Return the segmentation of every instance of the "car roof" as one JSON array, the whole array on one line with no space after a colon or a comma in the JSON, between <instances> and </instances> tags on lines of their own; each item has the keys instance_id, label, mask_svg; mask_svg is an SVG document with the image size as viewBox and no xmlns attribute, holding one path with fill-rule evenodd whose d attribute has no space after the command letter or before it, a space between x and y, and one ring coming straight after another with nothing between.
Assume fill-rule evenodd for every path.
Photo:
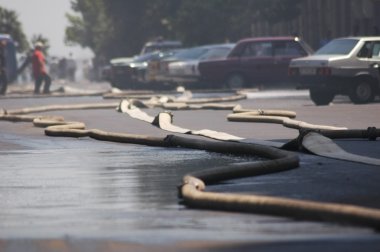
<instances>
[{"instance_id":1,"label":"car roof","mask_svg":"<svg viewBox=\"0 0 380 252\"><path fill-rule=\"evenodd\" d=\"M282 41L295 40L299 40L299 38L298 37L290 36L276 36L274 37L258 37L246 38L239 41L238 42L238 43L262 41Z\"/></svg>"},{"instance_id":2,"label":"car roof","mask_svg":"<svg viewBox=\"0 0 380 252\"><path fill-rule=\"evenodd\" d=\"M380 40L380 36L349 36L351 37L347 37L335 38L338 39L353 39L366 41L371 40Z\"/></svg>"}]
</instances>

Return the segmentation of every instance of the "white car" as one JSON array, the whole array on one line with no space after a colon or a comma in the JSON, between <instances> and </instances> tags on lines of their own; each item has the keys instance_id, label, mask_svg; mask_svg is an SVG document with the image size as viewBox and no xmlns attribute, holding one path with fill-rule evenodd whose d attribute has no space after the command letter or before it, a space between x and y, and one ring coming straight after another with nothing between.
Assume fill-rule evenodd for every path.
<instances>
[{"instance_id":1,"label":"white car","mask_svg":"<svg viewBox=\"0 0 380 252\"><path fill-rule=\"evenodd\" d=\"M199 62L208 60L215 59L225 58L235 45L233 44L221 44L217 45L212 45L197 47L193 48L193 55L191 58L173 62L169 63L168 68L168 76L171 81L179 83L194 82L199 81L200 75L198 68Z\"/></svg>"},{"instance_id":2,"label":"white car","mask_svg":"<svg viewBox=\"0 0 380 252\"><path fill-rule=\"evenodd\" d=\"M378 68L380 61L380 37L347 37L333 40L320 49L314 54L310 56L291 60L289 67L289 75L303 88L309 89L311 100L317 105L328 105L333 99L336 94L348 95L353 103L360 104L374 101L375 96L380 94L380 80Z\"/></svg>"}]
</instances>

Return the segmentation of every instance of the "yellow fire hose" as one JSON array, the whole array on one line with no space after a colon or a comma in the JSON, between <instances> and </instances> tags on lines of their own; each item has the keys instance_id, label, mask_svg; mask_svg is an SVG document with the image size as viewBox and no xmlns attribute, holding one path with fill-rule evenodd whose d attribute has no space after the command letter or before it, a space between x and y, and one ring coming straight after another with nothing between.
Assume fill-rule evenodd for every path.
<instances>
[{"instance_id":1,"label":"yellow fire hose","mask_svg":"<svg viewBox=\"0 0 380 252\"><path fill-rule=\"evenodd\" d=\"M369 227L380 230L380 210L344 204L321 203L311 201L255 195L240 195L236 194L204 192L206 183L215 183L220 181L284 171L298 167L299 163L297 155L286 151L259 145L228 142L219 142L189 139L172 135L164 138L106 132L98 130L87 130L79 129L84 125L71 123L66 126L60 122L58 126L48 126L45 130L46 134L50 136L81 137L90 137L99 140L167 147L177 147L197 149L221 153L226 153L238 155L253 155L267 158L272 160L265 161L237 164L200 171L184 176L182 185L180 189L180 195L183 199L185 204L192 207L234 211L277 215L302 219L335 222ZM47 124L52 125L51 121Z\"/></svg>"},{"instance_id":2,"label":"yellow fire hose","mask_svg":"<svg viewBox=\"0 0 380 252\"><path fill-rule=\"evenodd\" d=\"M311 201L254 195L242 195L223 193L204 192L206 183L213 183L231 179L283 171L298 167L299 163L297 154L267 146L234 142L197 140L174 136L169 136L162 138L140 135L106 132L99 130L86 130L84 124L79 122L66 122L60 117L51 117L16 115L29 113L56 110L60 108L53 106L49 106L44 108L7 111L0 116L1 120L17 121L17 117L21 121L33 121L34 125L40 127L45 127L45 134L51 136L80 137L90 137L99 140L167 147L177 147L197 149L221 153L226 153L238 155L253 155L270 159L265 161L242 163L200 171L187 175L183 179L183 184L179 192L186 205L194 207L268 214L313 220L327 221L364 226L380 230L380 210L344 204L321 203ZM65 106L60 109L81 109L80 106ZM92 108L100 108L95 106Z\"/></svg>"},{"instance_id":3,"label":"yellow fire hose","mask_svg":"<svg viewBox=\"0 0 380 252\"><path fill-rule=\"evenodd\" d=\"M333 130L344 130L348 128L322 125L318 125L310 124L305 122L292 119L287 117L281 116L273 116L265 115L266 116L259 115L255 114L257 113L247 112L242 112L244 113L231 114L227 116L228 121L241 122L253 122L270 123L281 124L286 127L296 129L310 129Z\"/></svg>"},{"instance_id":4,"label":"yellow fire hose","mask_svg":"<svg viewBox=\"0 0 380 252\"><path fill-rule=\"evenodd\" d=\"M68 110L74 110L95 109L106 109L115 108L120 103L88 103L86 104L62 104L54 105L40 106L28 108L18 109L3 110L0 114L7 115L21 115L34 113L41 112L55 111Z\"/></svg>"}]
</instances>

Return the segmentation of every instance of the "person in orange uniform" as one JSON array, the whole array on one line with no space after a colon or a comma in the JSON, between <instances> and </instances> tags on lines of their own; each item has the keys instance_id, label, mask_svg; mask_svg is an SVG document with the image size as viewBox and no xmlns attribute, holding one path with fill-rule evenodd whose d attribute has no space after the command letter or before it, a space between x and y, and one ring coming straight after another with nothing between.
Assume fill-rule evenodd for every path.
<instances>
[{"instance_id":1,"label":"person in orange uniform","mask_svg":"<svg viewBox=\"0 0 380 252\"><path fill-rule=\"evenodd\" d=\"M43 91L44 94L50 93L51 78L47 72L46 70L45 63L46 65L45 57L42 51L43 45L40 41L35 44L35 48L33 52L32 59L32 64L33 74L35 81L35 88L34 92L35 94L39 94L42 83L44 82L44 86Z\"/></svg>"}]
</instances>

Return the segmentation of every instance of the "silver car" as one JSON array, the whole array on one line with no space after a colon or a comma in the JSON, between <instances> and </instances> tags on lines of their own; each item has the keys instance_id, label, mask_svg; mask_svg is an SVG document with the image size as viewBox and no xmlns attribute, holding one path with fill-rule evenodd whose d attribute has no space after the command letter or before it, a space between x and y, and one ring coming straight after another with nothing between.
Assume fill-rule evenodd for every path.
<instances>
[{"instance_id":1,"label":"silver car","mask_svg":"<svg viewBox=\"0 0 380 252\"><path fill-rule=\"evenodd\" d=\"M374 100L375 96L380 94L380 75L379 71L380 57L380 37L349 37L334 39L311 56L295 59L290 62L289 69L289 76L298 83L299 87L309 89L311 100L317 105L327 105L333 100L336 94L348 95L353 103L360 104L371 102Z\"/></svg>"}]
</instances>

